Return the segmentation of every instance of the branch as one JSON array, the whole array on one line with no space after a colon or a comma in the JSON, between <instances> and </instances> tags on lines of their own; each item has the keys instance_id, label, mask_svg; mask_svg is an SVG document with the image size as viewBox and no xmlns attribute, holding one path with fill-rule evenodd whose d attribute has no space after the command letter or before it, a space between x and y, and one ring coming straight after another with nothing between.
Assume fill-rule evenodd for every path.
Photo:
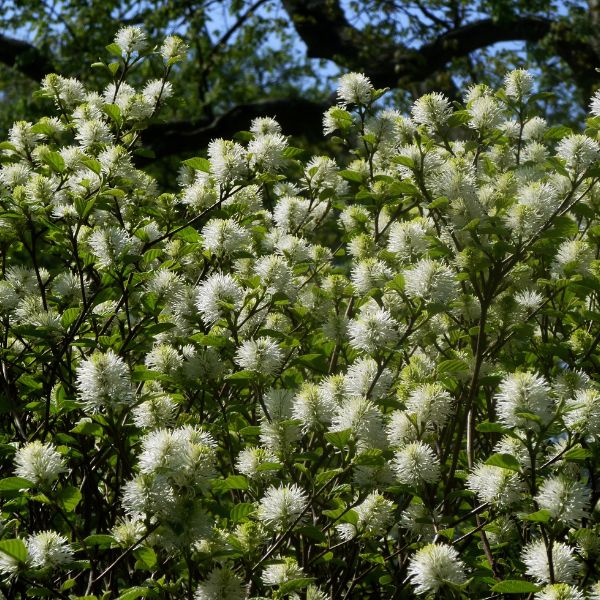
<instances>
[{"instance_id":1,"label":"branch","mask_svg":"<svg viewBox=\"0 0 600 600\"><path fill-rule=\"evenodd\" d=\"M284 133L288 135L303 135L313 142L322 139L322 113L328 107L328 103L320 103L297 97L283 99L265 100L238 106L209 122L194 124L190 122L175 122L151 125L142 135L143 143L153 150L157 158L189 152L195 152L207 146L210 141L216 138L231 138L236 132L248 129L252 118L268 116L275 118L281 125Z\"/></svg>"},{"instance_id":2,"label":"branch","mask_svg":"<svg viewBox=\"0 0 600 600\"><path fill-rule=\"evenodd\" d=\"M0 34L0 62L12 67L30 78L39 81L46 75L56 70L48 56L43 53L36 47L26 42Z\"/></svg>"},{"instance_id":3,"label":"branch","mask_svg":"<svg viewBox=\"0 0 600 600\"><path fill-rule=\"evenodd\" d=\"M297 32L307 46L309 57L334 60L346 68L364 72L377 87L395 87L420 83L442 70L452 60L465 57L476 50L485 48L500 42L515 41L538 43L543 40L548 40L548 51L564 60L572 70L578 86L587 94L597 78L594 68L600 61L592 44L574 33L569 23L536 16L523 16L498 21L486 18L452 29L415 49L391 40L375 39L349 24L338 0L282 0L282 4L288 13Z\"/></svg>"}]
</instances>

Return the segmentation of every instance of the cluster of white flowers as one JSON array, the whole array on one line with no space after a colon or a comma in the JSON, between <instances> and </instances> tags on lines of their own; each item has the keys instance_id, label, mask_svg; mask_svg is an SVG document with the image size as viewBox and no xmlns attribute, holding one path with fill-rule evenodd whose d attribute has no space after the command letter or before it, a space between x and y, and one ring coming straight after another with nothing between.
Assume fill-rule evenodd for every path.
<instances>
[{"instance_id":1,"label":"cluster of white flowers","mask_svg":"<svg viewBox=\"0 0 600 600\"><path fill-rule=\"evenodd\" d=\"M14 477L1 482L0 573L11 582L22 575L44 586L77 558L94 562L89 592L97 595L139 577L154 593L240 600L248 596L297 598L489 595L496 581L482 576L481 547L496 575L499 568L540 584L536 599L600 597L594 568L599 549L595 459L600 433L600 397L596 386L598 234L595 168L600 156L599 136L552 130L536 113L533 76L521 69L508 74L501 92L480 84L467 90L462 111L437 91L415 101L409 116L373 109L381 93L364 74L349 73L339 79L338 103L324 114L324 131L338 135L351 151L343 166L325 155L302 160L274 118L258 117L237 140L212 140L205 158L186 159L179 174L179 192L160 194L156 181L135 167L133 151L141 128L173 91L165 77L136 88L119 76L151 52L152 44L140 28L123 27L109 48L120 72L97 94L75 80L52 74L44 79L41 92L57 106L62 117L15 123L0 150L0 235L5 261L0 282L2 414L19 443L4 439L4 455L14 455ZM173 35L155 48L166 74L188 52L184 43ZM110 546L124 552L116 562L103 564ZM600 118L600 94L591 103L592 115Z\"/></svg>"}]
</instances>

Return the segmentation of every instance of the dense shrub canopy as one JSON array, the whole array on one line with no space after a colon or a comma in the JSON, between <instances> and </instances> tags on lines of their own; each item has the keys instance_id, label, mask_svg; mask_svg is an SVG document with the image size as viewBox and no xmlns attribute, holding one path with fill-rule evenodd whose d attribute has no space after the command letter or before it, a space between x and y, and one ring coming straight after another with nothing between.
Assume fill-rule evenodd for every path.
<instances>
[{"instance_id":1,"label":"dense shrub canopy","mask_svg":"<svg viewBox=\"0 0 600 600\"><path fill-rule=\"evenodd\" d=\"M61 75L46 76L40 93L54 101L57 113L36 122L16 122L1 148L0 402L1 585L7 598L183 598L236 600L246 598L489 598L506 593L548 599L600 598L598 500L600 401L597 346L600 340L598 226L600 95L594 96L585 133L549 125L536 113L543 99L527 70L508 72L503 88L469 87L460 107L436 92L419 98L408 117L376 105L382 95L363 74L348 73L339 80L338 105L324 114L323 129L348 151L346 165L290 146L275 119L259 118L233 140L215 139L206 158L192 158L181 165L179 193L162 193L151 177L134 166L142 129L171 94L170 70L186 51L174 36L152 54L140 29L123 28L109 49L119 59L104 67L113 80L99 93ZM163 63L163 76L137 89L127 83L128 74L145 58Z\"/></svg>"}]
</instances>

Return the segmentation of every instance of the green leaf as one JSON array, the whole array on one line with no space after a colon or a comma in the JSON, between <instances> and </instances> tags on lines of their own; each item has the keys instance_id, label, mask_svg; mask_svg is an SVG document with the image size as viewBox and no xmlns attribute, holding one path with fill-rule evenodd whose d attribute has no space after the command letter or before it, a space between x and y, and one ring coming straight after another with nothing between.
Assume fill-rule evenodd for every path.
<instances>
[{"instance_id":1,"label":"green leaf","mask_svg":"<svg viewBox=\"0 0 600 600\"><path fill-rule=\"evenodd\" d=\"M6 554L22 563L26 562L28 557L28 552L22 539L12 539L0 540L0 551Z\"/></svg>"},{"instance_id":2,"label":"green leaf","mask_svg":"<svg viewBox=\"0 0 600 600\"><path fill-rule=\"evenodd\" d=\"M476 426L476 431L484 433L504 433L508 431L505 427L498 423L492 423L486 420Z\"/></svg>"},{"instance_id":3,"label":"green leaf","mask_svg":"<svg viewBox=\"0 0 600 600\"><path fill-rule=\"evenodd\" d=\"M153 549L145 546L140 546L133 551L133 554L137 560L142 562L146 566L148 570L152 570L155 566L157 562L157 558L156 554Z\"/></svg>"},{"instance_id":4,"label":"green leaf","mask_svg":"<svg viewBox=\"0 0 600 600\"><path fill-rule=\"evenodd\" d=\"M45 163L49 165L53 170L59 173L63 172L65 168L65 163L63 157L57 151L51 151L43 155L45 157L43 159Z\"/></svg>"},{"instance_id":5,"label":"green leaf","mask_svg":"<svg viewBox=\"0 0 600 600\"><path fill-rule=\"evenodd\" d=\"M76 321L81 313L80 308L67 308L63 313L61 319L61 323L63 327L67 328Z\"/></svg>"},{"instance_id":6,"label":"green leaf","mask_svg":"<svg viewBox=\"0 0 600 600\"><path fill-rule=\"evenodd\" d=\"M246 520L248 516L254 511L254 505L251 503L239 503L232 508L230 512L230 519L233 523L237 523Z\"/></svg>"},{"instance_id":7,"label":"green leaf","mask_svg":"<svg viewBox=\"0 0 600 600\"><path fill-rule=\"evenodd\" d=\"M567 451L563 456L564 460L577 462L585 460L592 457L594 455L590 450L579 447L575 447Z\"/></svg>"},{"instance_id":8,"label":"green leaf","mask_svg":"<svg viewBox=\"0 0 600 600\"><path fill-rule=\"evenodd\" d=\"M458 359L453 359L449 360L441 361L437 366L437 373L451 373L464 372L468 370L468 364L464 360Z\"/></svg>"},{"instance_id":9,"label":"green leaf","mask_svg":"<svg viewBox=\"0 0 600 600\"><path fill-rule=\"evenodd\" d=\"M99 534L95 534L89 536L84 539L85 544L89 546L95 546L107 548L110 547L115 540L112 535Z\"/></svg>"},{"instance_id":10,"label":"green leaf","mask_svg":"<svg viewBox=\"0 0 600 600\"><path fill-rule=\"evenodd\" d=\"M253 381L256 377L256 373L252 371L248 370L243 370L226 376L225 379L232 382L236 384L244 384L250 381Z\"/></svg>"},{"instance_id":11,"label":"green leaf","mask_svg":"<svg viewBox=\"0 0 600 600\"><path fill-rule=\"evenodd\" d=\"M324 438L331 444L335 447L339 449L343 449L347 446L351 436L351 429L345 430L325 433Z\"/></svg>"},{"instance_id":12,"label":"green leaf","mask_svg":"<svg viewBox=\"0 0 600 600\"><path fill-rule=\"evenodd\" d=\"M209 161L205 158L198 157L194 157L183 161L183 164L195 170L206 172L210 172L210 168L211 166Z\"/></svg>"},{"instance_id":13,"label":"green leaf","mask_svg":"<svg viewBox=\"0 0 600 600\"><path fill-rule=\"evenodd\" d=\"M24 478L18 477L9 477L4 479L0 480L0 493L6 491L18 491L22 489L29 489L34 487L34 483Z\"/></svg>"},{"instance_id":14,"label":"green leaf","mask_svg":"<svg viewBox=\"0 0 600 600\"><path fill-rule=\"evenodd\" d=\"M60 490L58 494L58 498L66 512L73 512L81 500L82 496L80 491L77 487L73 486L68 486Z\"/></svg>"},{"instance_id":15,"label":"green leaf","mask_svg":"<svg viewBox=\"0 0 600 600\"><path fill-rule=\"evenodd\" d=\"M551 517L551 513L546 509L542 509L532 513L521 516L521 520L536 522L545 523L549 521Z\"/></svg>"},{"instance_id":16,"label":"green leaf","mask_svg":"<svg viewBox=\"0 0 600 600\"><path fill-rule=\"evenodd\" d=\"M521 466L517 459L513 456L509 454L503 453L494 454L487 459L485 464L499 467L511 470L518 471L520 470Z\"/></svg>"},{"instance_id":17,"label":"green leaf","mask_svg":"<svg viewBox=\"0 0 600 600\"><path fill-rule=\"evenodd\" d=\"M355 465L370 466L383 466L385 462L384 458L380 449L369 449L356 456L353 462Z\"/></svg>"},{"instance_id":18,"label":"green leaf","mask_svg":"<svg viewBox=\"0 0 600 600\"><path fill-rule=\"evenodd\" d=\"M130 588L120 595L116 600L135 600L141 597L146 596L151 592L150 588L145 587L135 586Z\"/></svg>"},{"instance_id":19,"label":"green leaf","mask_svg":"<svg viewBox=\"0 0 600 600\"><path fill-rule=\"evenodd\" d=\"M121 57L123 52L121 48L118 44L114 43L105 46L105 47L108 52L114 56L119 57Z\"/></svg>"},{"instance_id":20,"label":"green leaf","mask_svg":"<svg viewBox=\"0 0 600 600\"><path fill-rule=\"evenodd\" d=\"M528 581L522 580L505 580L498 583L491 588L491 591L496 593L511 594L527 594L537 592L540 588L540 587Z\"/></svg>"},{"instance_id":21,"label":"green leaf","mask_svg":"<svg viewBox=\"0 0 600 600\"><path fill-rule=\"evenodd\" d=\"M213 490L221 492L232 490L247 490L249 487L248 479L242 475L230 475L224 480L213 480L212 485Z\"/></svg>"},{"instance_id":22,"label":"green leaf","mask_svg":"<svg viewBox=\"0 0 600 600\"><path fill-rule=\"evenodd\" d=\"M289 594L294 591L302 589L314 582L314 578L298 578L286 582L280 586L278 591L281 596Z\"/></svg>"},{"instance_id":23,"label":"green leaf","mask_svg":"<svg viewBox=\"0 0 600 600\"><path fill-rule=\"evenodd\" d=\"M349 170L340 170L339 175L344 179L352 182L361 183L363 182L363 176L359 173L355 171Z\"/></svg>"},{"instance_id":24,"label":"green leaf","mask_svg":"<svg viewBox=\"0 0 600 600\"><path fill-rule=\"evenodd\" d=\"M115 104L106 104L103 106L103 110L107 116L119 126L122 122L122 116L120 108Z\"/></svg>"}]
</instances>

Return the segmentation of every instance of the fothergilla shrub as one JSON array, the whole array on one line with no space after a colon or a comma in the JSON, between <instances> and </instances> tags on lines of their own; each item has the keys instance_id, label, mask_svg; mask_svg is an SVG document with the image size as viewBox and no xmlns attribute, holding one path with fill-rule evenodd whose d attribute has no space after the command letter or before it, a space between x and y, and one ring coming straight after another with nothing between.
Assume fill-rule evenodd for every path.
<instances>
[{"instance_id":1,"label":"fothergilla shrub","mask_svg":"<svg viewBox=\"0 0 600 600\"><path fill-rule=\"evenodd\" d=\"M162 193L153 178L135 166L145 127L174 92L168 77L187 49L173 36L159 50L147 48L143 31L128 26L108 48L114 62L101 64L111 81L100 93L55 74L44 79L40 94L53 102L55 113L34 123L17 121L0 147L0 421L1 588L7 598L155 598L196 600L402 598L500 598L504 594L541 599L599 599L600 394L598 383L600 328L600 94L595 95L584 134L548 124L539 114L544 99L527 70L509 72L502 90L471 86L460 105L435 92L418 99L409 116L376 107L381 95L362 74L350 73L340 79L337 105L324 114L324 133L334 138L342 159L314 156L291 145L274 118L257 118L234 141L216 139L206 155L182 162L178 193ZM138 64L146 60L163 61L163 76L136 90L127 80Z\"/></svg>"}]
</instances>

